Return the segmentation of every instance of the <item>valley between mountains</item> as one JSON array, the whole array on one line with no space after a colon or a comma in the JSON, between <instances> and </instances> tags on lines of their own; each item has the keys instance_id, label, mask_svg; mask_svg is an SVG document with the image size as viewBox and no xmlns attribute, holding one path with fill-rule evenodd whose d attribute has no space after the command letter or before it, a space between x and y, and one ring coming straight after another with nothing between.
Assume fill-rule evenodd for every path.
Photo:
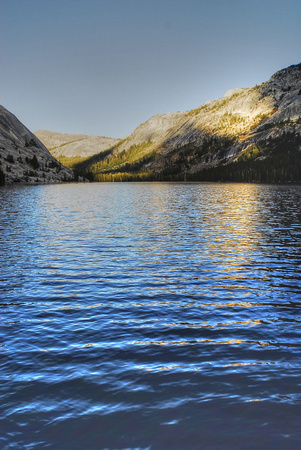
<instances>
[{"instance_id":1,"label":"valley between mountains","mask_svg":"<svg viewBox=\"0 0 301 450\"><path fill-rule=\"evenodd\" d=\"M301 182L301 63L279 71L266 82L250 88L239 88L228 91L222 98L208 102L191 111L161 114L153 117L141 125L130 135L122 139L117 139L85 135L62 134L39 129L32 138L23 134L23 150L35 149L39 166L36 170L41 169L46 146L51 157L58 159L64 179L72 178L70 170L74 171L75 180L78 176L95 181L228 181L251 182ZM11 123L11 131L7 120L4 136L16 146L12 139L14 122ZM4 160L7 156L7 152L2 161L2 172L4 177L9 178ZM18 157L14 152L13 157L15 162ZM1 128L3 138L3 119Z\"/></svg>"}]
</instances>

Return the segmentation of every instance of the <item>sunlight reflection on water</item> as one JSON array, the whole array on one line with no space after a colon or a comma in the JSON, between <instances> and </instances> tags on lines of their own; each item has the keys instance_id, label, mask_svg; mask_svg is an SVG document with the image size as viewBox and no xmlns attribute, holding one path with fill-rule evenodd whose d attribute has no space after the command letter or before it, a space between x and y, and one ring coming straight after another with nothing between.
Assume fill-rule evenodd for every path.
<instances>
[{"instance_id":1,"label":"sunlight reflection on water","mask_svg":"<svg viewBox=\"0 0 301 450\"><path fill-rule=\"evenodd\" d=\"M2 327L0 331L2 358L1 362L0 415L3 430L0 439L1 447L40 448L48 444L58 448L187 448L240 446L249 448L273 446L296 448L300 442L299 422L301 393L300 364L300 286L301 188L297 186L272 186L233 184L145 183L138 184L104 183L0 188L1 269L0 284Z\"/></svg>"}]
</instances>

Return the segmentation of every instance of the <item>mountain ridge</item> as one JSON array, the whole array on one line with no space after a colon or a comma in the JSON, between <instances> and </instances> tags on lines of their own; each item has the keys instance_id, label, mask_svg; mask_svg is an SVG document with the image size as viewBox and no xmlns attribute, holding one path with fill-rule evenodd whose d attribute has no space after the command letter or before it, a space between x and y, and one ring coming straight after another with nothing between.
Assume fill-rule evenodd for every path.
<instances>
[{"instance_id":1,"label":"mountain ridge","mask_svg":"<svg viewBox=\"0 0 301 450\"><path fill-rule=\"evenodd\" d=\"M76 170L90 175L91 179L102 181L161 180L186 180L199 181L206 180L247 181L301 181L299 144L301 133L301 63L276 72L267 82L248 88L239 88L228 91L220 99L209 101L197 108L186 112L155 115L135 129L133 133L112 148L76 165ZM278 147L285 146L288 141L292 148L285 151L293 154L292 160L298 167L291 167L287 154L282 154ZM231 164L234 175L223 177L222 168L227 173ZM280 172L283 163L290 166L285 174ZM270 174L265 160L269 161L274 175ZM247 158L250 166L254 167L248 175Z\"/></svg>"},{"instance_id":2,"label":"mountain ridge","mask_svg":"<svg viewBox=\"0 0 301 450\"><path fill-rule=\"evenodd\" d=\"M227 91L223 97L208 102L190 111L159 114L152 117L140 125L129 135L122 139L116 139L80 134L76 135L39 130L34 135L19 122L17 118L2 107L0 111L0 157L2 151L3 156L0 160L0 176L6 178L7 182L21 181L32 182L54 182L72 178L72 173L55 161L55 157L65 164L73 168L77 174L95 181L239 181L272 182L301 182L301 63L278 71L267 81L249 88L237 88ZM38 155L38 161L34 161L35 171L27 168ZM25 154L25 167L22 158L17 152ZM49 157L53 158L49 164L45 162ZM55 170L49 174L52 165ZM46 166L49 176L44 173Z\"/></svg>"},{"instance_id":3,"label":"mountain ridge","mask_svg":"<svg viewBox=\"0 0 301 450\"><path fill-rule=\"evenodd\" d=\"M81 157L85 158L98 153L114 145L121 140L107 137L82 134L78 134L60 133L41 129L34 132L34 135L44 144L54 157Z\"/></svg>"}]
</instances>

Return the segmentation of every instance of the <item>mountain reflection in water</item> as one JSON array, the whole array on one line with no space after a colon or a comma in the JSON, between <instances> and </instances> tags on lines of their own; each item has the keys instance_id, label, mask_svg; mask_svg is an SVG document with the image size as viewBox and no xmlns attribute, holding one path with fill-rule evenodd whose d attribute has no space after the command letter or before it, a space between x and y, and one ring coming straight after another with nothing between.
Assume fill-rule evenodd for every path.
<instances>
[{"instance_id":1,"label":"mountain reflection in water","mask_svg":"<svg viewBox=\"0 0 301 450\"><path fill-rule=\"evenodd\" d=\"M0 294L1 328L0 447L73 449L126 448L299 448L301 402L300 347L301 187L233 184L145 183L104 183L0 188L0 243L1 247Z\"/></svg>"}]
</instances>

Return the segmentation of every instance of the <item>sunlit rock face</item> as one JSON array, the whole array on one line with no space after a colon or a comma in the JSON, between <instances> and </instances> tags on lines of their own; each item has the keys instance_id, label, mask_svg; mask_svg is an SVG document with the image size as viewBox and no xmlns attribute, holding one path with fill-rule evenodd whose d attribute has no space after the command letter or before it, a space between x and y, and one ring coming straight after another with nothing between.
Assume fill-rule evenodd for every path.
<instances>
[{"instance_id":1,"label":"sunlit rock face","mask_svg":"<svg viewBox=\"0 0 301 450\"><path fill-rule=\"evenodd\" d=\"M265 124L276 124L277 122L292 121L297 121L301 116L301 63L280 71L273 75L267 83L263 83L260 88L260 91L263 96L269 96L274 99L277 110Z\"/></svg>"},{"instance_id":2,"label":"sunlit rock face","mask_svg":"<svg viewBox=\"0 0 301 450\"><path fill-rule=\"evenodd\" d=\"M108 154L99 154L99 159L94 158L90 165L86 162L83 168L96 174L96 179L107 180L109 172L117 179L126 179L130 176L146 179L202 180L201 172L243 161L249 158L251 166L258 163L263 167L263 161L268 159L272 161L278 158L280 166L282 163L279 158L281 144L288 146L283 152L289 154L291 148L294 153L294 158L299 161L298 150L301 144L301 64L277 72L269 81L250 88L239 88L230 90L220 99L207 102L201 106L191 111L156 115L138 127L134 132L121 142ZM278 172L275 168L275 181ZM105 163L110 157L110 164ZM289 164L289 155L286 162Z\"/></svg>"},{"instance_id":3,"label":"sunlit rock face","mask_svg":"<svg viewBox=\"0 0 301 450\"><path fill-rule=\"evenodd\" d=\"M12 114L2 106L0 106L0 184L10 184L19 182L28 184L45 183L54 183L71 180L73 177L73 172L63 166L53 157L42 143Z\"/></svg>"},{"instance_id":4,"label":"sunlit rock face","mask_svg":"<svg viewBox=\"0 0 301 450\"><path fill-rule=\"evenodd\" d=\"M226 93L224 97L217 100L208 102L196 109L183 114L182 123L170 129L167 137L161 142L159 158L151 164L156 170L160 170L160 164L166 167L181 160L182 170L193 173L202 169L233 161L248 148L260 142L261 146L270 139L275 139L285 135L287 131L300 134L301 128L300 120L301 116L301 65L296 65L278 72L267 82L255 87L234 89ZM181 170L178 166L175 170Z\"/></svg>"}]
</instances>

